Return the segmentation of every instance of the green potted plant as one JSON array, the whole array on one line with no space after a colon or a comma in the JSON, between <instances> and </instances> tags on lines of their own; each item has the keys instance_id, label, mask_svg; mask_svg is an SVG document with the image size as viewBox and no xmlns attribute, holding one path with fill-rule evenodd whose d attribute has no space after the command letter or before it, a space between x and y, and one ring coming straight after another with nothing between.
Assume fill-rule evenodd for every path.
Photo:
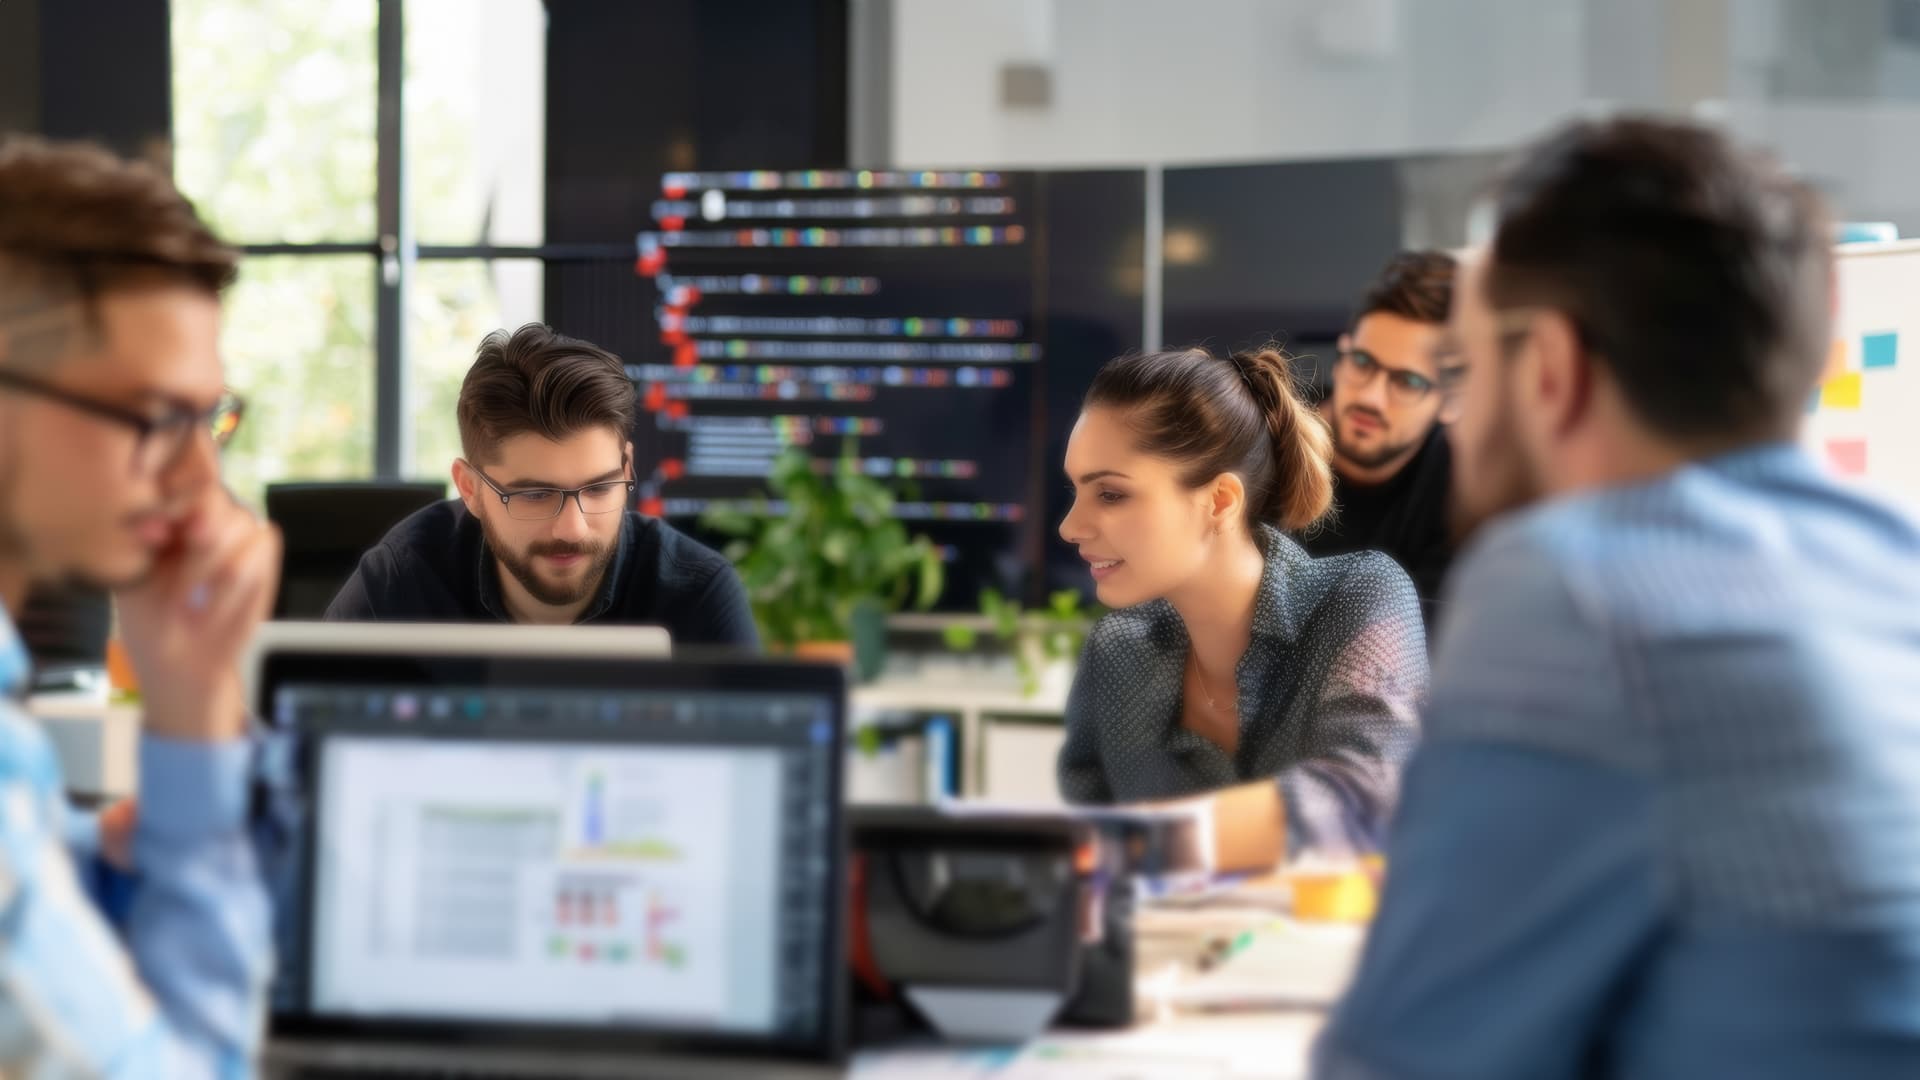
<instances>
[{"instance_id":1,"label":"green potted plant","mask_svg":"<svg viewBox=\"0 0 1920 1080\"><path fill-rule=\"evenodd\" d=\"M1051 593L1047 607L1036 612L1026 613L1019 602L1006 599L998 590L988 588L981 593L981 612L990 622L992 635L999 641L1012 644L1012 654L1021 679L1023 695L1030 697L1040 692L1043 683L1060 683L1052 688L1064 695L1066 685L1071 681L1071 667L1078 659L1090 626L1104 613L1098 606L1083 609L1081 594L1073 589ZM952 625L945 630L946 645L960 652L975 648L979 636L972 626Z\"/></svg>"},{"instance_id":2,"label":"green potted plant","mask_svg":"<svg viewBox=\"0 0 1920 1080\"><path fill-rule=\"evenodd\" d=\"M778 456L769 476L769 492L757 494L752 508L720 507L702 516L703 525L730 538L724 553L742 576L762 636L769 645L801 655L852 660L861 678L877 676L884 657L884 616L909 604L922 611L936 603L945 583L939 551L926 536L912 536L893 514L895 495L886 484L863 473L850 441L827 470L817 470L814 458L803 449L791 447Z\"/></svg>"}]
</instances>

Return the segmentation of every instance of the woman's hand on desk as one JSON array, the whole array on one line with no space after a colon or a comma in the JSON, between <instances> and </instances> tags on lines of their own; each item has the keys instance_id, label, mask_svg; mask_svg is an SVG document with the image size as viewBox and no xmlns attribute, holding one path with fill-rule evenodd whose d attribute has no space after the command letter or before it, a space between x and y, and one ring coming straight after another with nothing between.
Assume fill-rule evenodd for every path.
<instances>
[{"instance_id":1,"label":"woman's hand on desk","mask_svg":"<svg viewBox=\"0 0 1920 1080\"><path fill-rule=\"evenodd\" d=\"M1263 780L1240 785L1196 797L1150 804L1161 808L1194 811L1205 815L1213 838L1213 866L1217 872L1261 872L1273 870L1283 859L1286 848L1286 827L1284 807L1275 781Z\"/></svg>"}]
</instances>

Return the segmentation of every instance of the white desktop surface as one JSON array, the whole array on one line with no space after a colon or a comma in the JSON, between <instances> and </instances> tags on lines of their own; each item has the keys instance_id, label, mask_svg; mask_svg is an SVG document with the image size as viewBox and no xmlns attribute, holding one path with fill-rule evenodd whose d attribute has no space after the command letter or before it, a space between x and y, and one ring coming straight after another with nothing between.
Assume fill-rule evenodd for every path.
<instances>
[{"instance_id":1,"label":"white desktop surface","mask_svg":"<svg viewBox=\"0 0 1920 1080\"><path fill-rule=\"evenodd\" d=\"M848 1074L854 1080L1130 1080L1212 1080L1216 1078L1290 1080L1308 1077L1311 1047L1326 1019L1322 1012L1276 1012L1226 1015L1182 1016L1114 1032L1054 1032L1023 1047L970 1049L943 1047L871 1051L857 1053Z\"/></svg>"},{"instance_id":2,"label":"white desktop surface","mask_svg":"<svg viewBox=\"0 0 1920 1080\"><path fill-rule=\"evenodd\" d=\"M99 697L82 694L51 694L29 697L24 710L39 722L49 738L62 769L65 786L71 792L90 797L112 799L135 795L138 787L138 746L141 712L139 705L111 704Z\"/></svg>"}]
</instances>

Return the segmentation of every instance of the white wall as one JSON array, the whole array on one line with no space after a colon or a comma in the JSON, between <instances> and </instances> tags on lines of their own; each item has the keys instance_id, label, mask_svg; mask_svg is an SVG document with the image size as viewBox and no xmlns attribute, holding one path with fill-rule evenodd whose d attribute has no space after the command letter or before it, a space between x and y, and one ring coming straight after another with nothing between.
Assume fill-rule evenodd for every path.
<instances>
[{"instance_id":1,"label":"white wall","mask_svg":"<svg viewBox=\"0 0 1920 1080\"><path fill-rule=\"evenodd\" d=\"M1743 138L1767 145L1821 186L1849 219L1896 221L1907 236L1920 231L1920 28L1895 21L1887 0L1169 0L856 0L855 10L885 3L889 93L882 123L889 149L870 163L922 167L975 164L1020 167L1179 164L1508 148L1575 114L1619 108L1654 109L1722 121ZM1009 62L1042 64L1052 73L1052 102L1043 108L1010 107L1001 102L1000 71Z\"/></svg>"},{"instance_id":2,"label":"white wall","mask_svg":"<svg viewBox=\"0 0 1920 1080\"><path fill-rule=\"evenodd\" d=\"M1897 35L1884 2L1833 4L1807 0L1729 0L1730 69L1726 98L1709 109L1745 140L1769 147L1827 194L1849 220L1894 220L1906 236L1920 235L1920 102L1920 45L1911 34Z\"/></svg>"},{"instance_id":3,"label":"white wall","mask_svg":"<svg viewBox=\"0 0 1920 1080\"><path fill-rule=\"evenodd\" d=\"M1728 127L1752 143L1769 146L1830 198L1849 221L1894 221L1907 238L1920 234L1920 107L1917 103L1797 102L1787 103L1732 104L1725 109Z\"/></svg>"},{"instance_id":4,"label":"white wall","mask_svg":"<svg viewBox=\"0 0 1920 1080\"><path fill-rule=\"evenodd\" d=\"M1573 0L895 0L892 12L891 158L907 167L986 163L1012 167L1264 160L1507 146L1580 107L1585 99L1584 3ZM1000 68L1009 62L1041 62L1052 72L1053 103L1041 109L1001 104Z\"/></svg>"}]
</instances>

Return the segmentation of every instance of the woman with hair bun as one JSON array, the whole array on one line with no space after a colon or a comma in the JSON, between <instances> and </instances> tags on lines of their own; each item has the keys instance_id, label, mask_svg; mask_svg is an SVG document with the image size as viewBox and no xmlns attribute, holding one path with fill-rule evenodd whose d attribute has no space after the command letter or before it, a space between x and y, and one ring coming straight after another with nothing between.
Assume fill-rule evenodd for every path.
<instances>
[{"instance_id":1,"label":"woman with hair bun","mask_svg":"<svg viewBox=\"0 0 1920 1080\"><path fill-rule=\"evenodd\" d=\"M1380 848L1429 683L1419 598L1407 576L1388 556L1370 552L1314 560L1286 534L1313 527L1331 505L1330 438L1324 420L1296 394L1289 357L1272 348L1222 357L1197 349L1124 356L1105 365L1087 394L1064 463L1075 500L1059 532L1089 562L1101 603L1117 609L1093 627L1068 703L1067 738L1057 765L1062 794L1077 803L1138 802L1220 793L1214 807L1224 864L1269 865L1284 847L1360 853Z\"/></svg>"}]
</instances>

